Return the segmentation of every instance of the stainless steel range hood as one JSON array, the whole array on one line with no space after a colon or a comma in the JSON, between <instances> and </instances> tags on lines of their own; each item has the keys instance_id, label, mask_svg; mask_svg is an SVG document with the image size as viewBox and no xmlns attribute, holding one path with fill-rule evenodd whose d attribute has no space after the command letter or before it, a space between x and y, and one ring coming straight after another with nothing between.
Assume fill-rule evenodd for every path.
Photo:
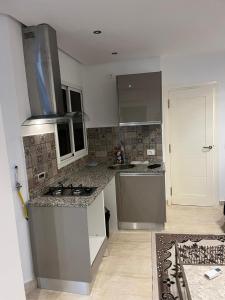
<instances>
[{"instance_id":1,"label":"stainless steel range hood","mask_svg":"<svg viewBox=\"0 0 225 300\"><path fill-rule=\"evenodd\" d=\"M31 112L31 117L22 124L25 125L50 124L54 123L64 122L71 117L65 113L62 96L61 85L61 80L58 55L56 32L52 27L47 24L41 24L36 26L24 27L23 30L23 36L24 54L29 97Z\"/></svg>"}]
</instances>

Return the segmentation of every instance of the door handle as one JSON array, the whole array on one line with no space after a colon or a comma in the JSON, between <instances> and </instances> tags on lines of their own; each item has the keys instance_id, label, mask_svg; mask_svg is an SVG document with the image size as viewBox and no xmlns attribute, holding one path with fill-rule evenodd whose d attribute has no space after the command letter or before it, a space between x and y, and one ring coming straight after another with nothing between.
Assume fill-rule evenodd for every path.
<instances>
[{"instance_id":1,"label":"door handle","mask_svg":"<svg viewBox=\"0 0 225 300\"><path fill-rule=\"evenodd\" d=\"M213 147L214 146L204 146L203 149L211 150Z\"/></svg>"}]
</instances>

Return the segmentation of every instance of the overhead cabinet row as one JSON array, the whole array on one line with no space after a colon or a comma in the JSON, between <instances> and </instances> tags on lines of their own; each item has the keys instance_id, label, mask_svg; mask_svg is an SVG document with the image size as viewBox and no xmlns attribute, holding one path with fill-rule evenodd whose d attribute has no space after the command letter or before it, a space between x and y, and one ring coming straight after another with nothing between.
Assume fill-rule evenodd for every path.
<instances>
[{"instance_id":1,"label":"overhead cabinet row","mask_svg":"<svg viewBox=\"0 0 225 300\"><path fill-rule=\"evenodd\" d=\"M121 75L117 76L117 86L119 105L119 114L120 124L123 125L146 123L147 124L160 124L162 121L162 79L161 72L154 72L150 73L146 73L125 75Z\"/></svg>"}]
</instances>

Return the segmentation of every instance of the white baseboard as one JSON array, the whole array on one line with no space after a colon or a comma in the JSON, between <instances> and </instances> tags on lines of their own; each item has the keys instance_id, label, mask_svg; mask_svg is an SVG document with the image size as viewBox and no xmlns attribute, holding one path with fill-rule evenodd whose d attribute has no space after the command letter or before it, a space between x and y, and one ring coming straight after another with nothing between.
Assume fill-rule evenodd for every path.
<instances>
[{"instance_id":1,"label":"white baseboard","mask_svg":"<svg viewBox=\"0 0 225 300\"><path fill-rule=\"evenodd\" d=\"M32 280L25 283L24 284L25 294L27 295L35 289L37 288L37 280L35 279Z\"/></svg>"}]
</instances>

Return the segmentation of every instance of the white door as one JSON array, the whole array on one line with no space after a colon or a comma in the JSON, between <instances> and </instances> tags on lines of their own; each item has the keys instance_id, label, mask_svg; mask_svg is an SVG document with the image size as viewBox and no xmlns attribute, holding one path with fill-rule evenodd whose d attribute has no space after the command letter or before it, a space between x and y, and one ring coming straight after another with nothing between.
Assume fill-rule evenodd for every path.
<instances>
[{"instance_id":1,"label":"white door","mask_svg":"<svg viewBox=\"0 0 225 300\"><path fill-rule=\"evenodd\" d=\"M186 205L209 206L216 205L215 198L214 168L213 164L214 148L214 89L212 85L207 86L175 90L169 93L170 104L169 111L170 135L171 180L172 186L171 190L172 198L172 204Z\"/></svg>"}]
</instances>

